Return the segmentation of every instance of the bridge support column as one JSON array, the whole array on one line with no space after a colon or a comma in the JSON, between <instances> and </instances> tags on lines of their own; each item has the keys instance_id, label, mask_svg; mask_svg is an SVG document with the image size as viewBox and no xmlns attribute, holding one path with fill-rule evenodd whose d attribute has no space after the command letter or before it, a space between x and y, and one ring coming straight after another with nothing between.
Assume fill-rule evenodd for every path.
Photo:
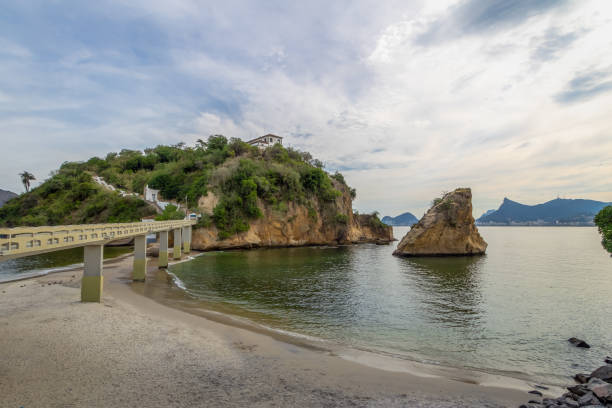
<instances>
[{"instance_id":1,"label":"bridge support column","mask_svg":"<svg viewBox=\"0 0 612 408\"><path fill-rule=\"evenodd\" d=\"M159 244L158 267L160 268L167 268L168 264L168 231L160 231L159 234Z\"/></svg>"},{"instance_id":2,"label":"bridge support column","mask_svg":"<svg viewBox=\"0 0 612 408\"><path fill-rule=\"evenodd\" d=\"M89 245L84 247L84 271L81 286L81 302L100 302L101 300L103 287L103 278L102 274L103 270L103 245Z\"/></svg>"},{"instance_id":3,"label":"bridge support column","mask_svg":"<svg viewBox=\"0 0 612 408\"><path fill-rule=\"evenodd\" d=\"M146 266L147 262L146 257L146 235L137 235L134 240L134 249L133 268L132 277L133 281L145 281L146 273Z\"/></svg>"},{"instance_id":4,"label":"bridge support column","mask_svg":"<svg viewBox=\"0 0 612 408\"><path fill-rule=\"evenodd\" d=\"M181 258L181 242L182 244L181 237L181 228L176 228L178 229L174 229L174 240L173 257L176 261L177 260Z\"/></svg>"},{"instance_id":5,"label":"bridge support column","mask_svg":"<svg viewBox=\"0 0 612 408\"><path fill-rule=\"evenodd\" d=\"M190 252L191 236L191 228L192 227L188 226L182 228L182 230L183 252L187 254L188 253Z\"/></svg>"}]
</instances>

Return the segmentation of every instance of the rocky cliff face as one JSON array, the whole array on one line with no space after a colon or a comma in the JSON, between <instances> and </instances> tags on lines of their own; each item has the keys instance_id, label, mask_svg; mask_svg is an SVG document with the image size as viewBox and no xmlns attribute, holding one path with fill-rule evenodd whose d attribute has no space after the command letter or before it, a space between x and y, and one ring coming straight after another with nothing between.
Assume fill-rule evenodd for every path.
<instances>
[{"instance_id":1,"label":"rocky cliff face","mask_svg":"<svg viewBox=\"0 0 612 408\"><path fill-rule=\"evenodd\" d=\"M217 230L214 225L207 228L193 229L191 248L198 250L208 250L238 248L275 247L344 244L366 242L376 242L387 243L393 240L392 227L383 225L375 217L368 215L353 215L351 194L344 185L334 182L334 187L343 193L332 203L321 204L314 200L310 209L306 206L292 202L288 203L287 211L279 211L260 202L259 206L264 216L251 222L249 230L235 235L227 239L219 240ZM210 198L201 200L201 204L207 204L214 199Z\"/></svg>"},{"instance_id":2,"label":"rocky cliff face","mask_svg":"<svg viewBox=\"0 0 612 408\"><path fill-rule=\"evenodd\" d=\"M480 255L485 253L487 244L478 232L472 215L471 190L467 188L460 188L448 193L432 207L428 211L418 223L413 226L400 242L394 254L400 256L436 256L459 255Z\"/></svg>"}]
</instances>

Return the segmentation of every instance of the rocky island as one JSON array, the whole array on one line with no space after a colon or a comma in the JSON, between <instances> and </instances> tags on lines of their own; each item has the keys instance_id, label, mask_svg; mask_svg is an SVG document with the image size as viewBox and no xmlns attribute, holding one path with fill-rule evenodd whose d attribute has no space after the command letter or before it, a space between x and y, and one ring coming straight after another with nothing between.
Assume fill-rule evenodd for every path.
<instances>
[{"instance_id":1,"label":"rocky island","mask_svg":"<svg viewBox=\"0 0 612 408\"><path fill-rule=\"evenodd\" d=\"M181 143L170 146L161 145L142 151L125 149L102 158L95 157L83 162L66 162L43 183L30 191L11 200L0 209L0 227L80 224L139 221L143 218L183 219L188 211L199 220L193 231L192 248L198 250L343 244L369 242L389 242L393 240L392 227L383 224L376 214L358 214L353 212L352 203L357 191L347 185L342 173L329 174L323 170L323 164L308 153L285 147L278 143L262 149L239 140L214 134L205 141L199 140L192 148ZM156 199L148 198L144 190L155 191ZM161 200L174 206L160 208Z\"/></svg>"},{"instance_id":2,"label":"rocky island","mask_svg":"<svg viewBox=\"0 0 612 408\"><path fill-rule=\"evenodd\" d=\"M472 215L471 188L460 188L446 194L442 197L434 200L432 206L424 216L411 229L402 239L393 254L397 256L446 256L481 255L485 253L487 244L479 233Z\"/></svg>"}]
</instances>

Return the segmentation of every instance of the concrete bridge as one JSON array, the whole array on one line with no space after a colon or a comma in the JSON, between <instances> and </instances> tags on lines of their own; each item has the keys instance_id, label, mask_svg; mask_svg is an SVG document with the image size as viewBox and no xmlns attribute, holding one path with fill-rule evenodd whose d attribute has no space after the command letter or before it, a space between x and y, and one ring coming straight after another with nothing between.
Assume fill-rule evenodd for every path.
<instances>
[{"instance_id":1,"label":"concrete bridge","mask_svg":"<svg viewBox=\"0 0 612 408\"><path fill-rule=\"evenodd\" d=\"M128 238L134 238L134 259L132 277L133 281L144 281L146 274L146 236L153 233L157 233L159 244L159 268L165 268L168 264L168 235L172 230L174 239L173 258L180 259L182 251L186 253L190 253L191 235L191 230L196 221L190 220L166 221L106 224L92 224L34 227L0 228L0 261L78 247L84 247L84 272L81 285L81 300L85 302L100 302L102 297L103 279L103 255L104 245L116 240Z\"/></svg>"}]
</instances>

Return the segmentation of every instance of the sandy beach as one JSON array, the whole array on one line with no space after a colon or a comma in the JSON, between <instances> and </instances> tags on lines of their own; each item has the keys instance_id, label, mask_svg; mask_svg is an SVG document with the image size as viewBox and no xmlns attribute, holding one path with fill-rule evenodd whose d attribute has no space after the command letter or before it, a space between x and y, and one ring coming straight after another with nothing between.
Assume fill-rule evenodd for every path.
<instances>
[{"instance_id":1,"label":"sandy beach","mask_svg":"<svg viewBox=\"0 0 612 408\"><path fill-rule=\"evenodd\" d=\"M147 284L130 282L132 257L105 261L105 283L102 303L80 303L80 269L0 285L0 407L123 407L132 406L155 407L322 407L515 407L529 400L529 384L516 380L458 370L412 365L370 358L357 352L334 350L319 350L294 344L278 338L166 305L142 295ZM152 259L148 267L148 274L160 273Z\"/></svg>"}]
</instances>

